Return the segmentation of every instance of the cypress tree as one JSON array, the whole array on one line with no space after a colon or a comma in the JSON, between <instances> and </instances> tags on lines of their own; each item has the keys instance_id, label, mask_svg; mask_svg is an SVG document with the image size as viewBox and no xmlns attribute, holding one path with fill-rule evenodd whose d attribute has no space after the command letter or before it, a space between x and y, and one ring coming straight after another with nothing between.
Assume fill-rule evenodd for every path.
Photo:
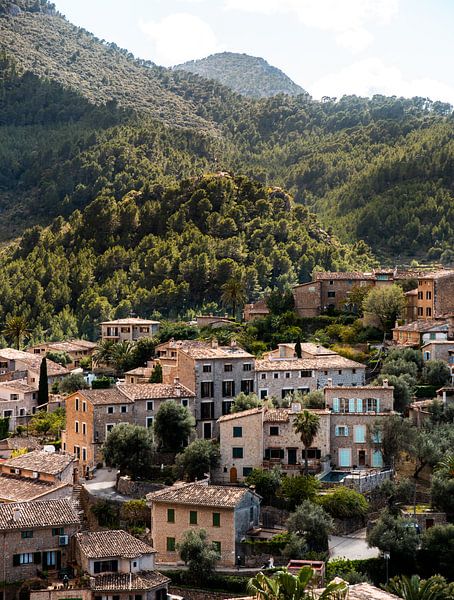
<instances>
[{"instance_id":1,"label":"cypress tree","mask_svg":"<svg viewBox=\"0 0 454 600\"><path fill-rule=\"evenodd\" d=\"M48 386L47 365L47 361L45 356L41 361L39 382L38 397L38 406L44 405L44 404L48 403L49 397Z\"/></svg>"},{"instance_id":2,"label":"cypress tree","mask_svg":"<svg viewBox=\"0 0 454 600\"><path fill-rule=\"evenodd\" d=\"M301 358L302 356L302 351L300 339L298 338L296 343L295 346L295 351L297 358Z\"/></svg>"},{"instance_id":3,"label":"cypress tree","mask_svg":"<svg viewBox=\"0 0 454 600\"><path fill-rule=\"evenodd\" d=\"M149 382L152 383L162 383L163 379L162 367L160 363L157 363L150 377Z\"/></svg>"}]
</instances>

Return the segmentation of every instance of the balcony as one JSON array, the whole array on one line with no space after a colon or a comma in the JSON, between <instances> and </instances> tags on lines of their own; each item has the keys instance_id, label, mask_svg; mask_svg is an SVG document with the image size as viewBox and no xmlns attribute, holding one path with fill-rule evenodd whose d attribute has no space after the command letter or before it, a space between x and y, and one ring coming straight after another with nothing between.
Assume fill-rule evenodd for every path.
<instances>
[{"instance_id":1,"label":"balcony","mask_svg":"<svg viewBox=\"0 0 454 600\"><path fill-rule=\"evenodd\" d=\"M280 459L271 459L269 460L264 460L262 463L262 468L267 469L271 469L276 466L279 466L282 471L295 475L296 474L303 474L305 466L304 461L296 464L290 464L282 462ZM321 472L321 463L320 459L308 459L309 472L313 473L317 473Z\"/></svg>"}]
</instances>

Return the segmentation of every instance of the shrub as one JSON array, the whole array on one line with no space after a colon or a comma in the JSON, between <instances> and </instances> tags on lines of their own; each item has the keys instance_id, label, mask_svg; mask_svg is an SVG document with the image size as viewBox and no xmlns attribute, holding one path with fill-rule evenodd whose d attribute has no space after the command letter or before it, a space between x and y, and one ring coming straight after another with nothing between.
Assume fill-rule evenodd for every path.
<instances>
[{"instance_id":1,"label":"shrub","mask_svg":"<svg viewBox=\"0 0 454 600\"><path fill-rule=\"evenodd\" d=\"M355 490L340 486L332 492L328 494L319 497L319 504L334 518L342 519L358 517L363 517L367 514L368 508L368 503L365 497Z\"/></svg>"}]
</instances>

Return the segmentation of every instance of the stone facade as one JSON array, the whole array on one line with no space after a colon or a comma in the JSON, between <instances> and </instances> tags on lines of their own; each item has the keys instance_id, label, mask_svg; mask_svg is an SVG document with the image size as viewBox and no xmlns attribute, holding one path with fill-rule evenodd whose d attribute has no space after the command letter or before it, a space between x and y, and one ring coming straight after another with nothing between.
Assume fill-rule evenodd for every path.
<instances>
[{"instance_id":1,"label":"stone facade","mask_svg":"<svg viewBox=\"0 0 454 600\"><path fill-rule=\"evenodd\" d=\"M159 322L151 320L144 319L133 317L103 322L101 324L101 340L111 340L116 342L129 341L136 341L141 338L150 338L155 336L159 331Z\"/></svg>"},{"instance_id":2,"label":"stone facade","mask_svg":"<svg viewBox=\"0 0 454 600\"><path fill-rule=\"evenodd\" d=\"M418 318L423 319L431 319L448 315L454 313L454 270L442 270L437 272L427 274L418 278L418 293L417 308Z\"/></svg>"},{"instance_id":3,"label":"stone facade","mask_svg":"<svg viewBox=\"0 0 454 600\"><path fill-rule=\"evenodd\" d=\"M393 342L400 346L409 346L418 347L430 341L436 341L447 340L449 329L448 321L444 320L424 320L420 318L410 323L403 325L394 327L392 331L393 335Z\"/></svg>"},{"instance_id":4,"label":"stone facade","mask_svg":"<svg viewBox=\"0 0 454 600\"><path fill-rule=\"evenodd\" d=\"M38 388L35 384L29 385L26 379L14 379L9 381L0 382L0 416L9 418L9 430L14 431L18 425L25 426L32 415L36 411L37 405Z\"/></svg>"}]
</instances>

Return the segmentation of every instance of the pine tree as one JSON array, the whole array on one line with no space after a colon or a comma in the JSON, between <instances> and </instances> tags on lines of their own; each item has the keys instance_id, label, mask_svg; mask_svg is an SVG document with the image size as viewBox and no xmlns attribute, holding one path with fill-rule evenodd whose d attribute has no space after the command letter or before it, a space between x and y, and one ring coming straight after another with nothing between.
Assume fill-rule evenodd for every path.
<instances>
[{"instance_id":1,"label":"pine tree","mask_svg":"<svg viewBox=\"0 0 454 600\"><path fill-rule=\"evenodd\" d=\"M38 397L38 407L48 403L49 397L48 386L47 365L47 361L45 356L41 361L39 382Z\"/></svg>"}]
</instances>

